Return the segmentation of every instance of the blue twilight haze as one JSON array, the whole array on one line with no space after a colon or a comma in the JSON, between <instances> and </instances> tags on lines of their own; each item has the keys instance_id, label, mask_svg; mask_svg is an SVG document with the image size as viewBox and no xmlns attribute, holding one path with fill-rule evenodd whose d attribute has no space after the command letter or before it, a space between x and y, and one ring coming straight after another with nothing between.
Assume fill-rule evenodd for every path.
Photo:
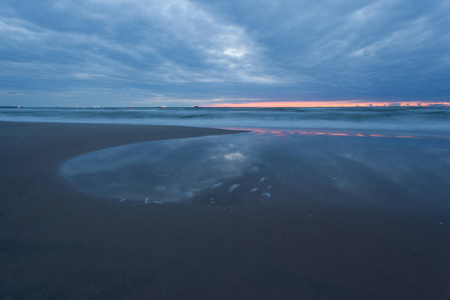
<instances>
[{"instance_id":1,"label":"blue twilight haze","mask_svg":"<svg viewBox=\"0 0 450 300\"><path fill-rule=\"evenodd\" d=\"M0 4L0 105L51 106L97 105L106 106L138 105L143 106L169 105L177 106L266 101L366 100L371 101L447 101L450 94L450 0L382 0L377 1L357 0L334 1L288 0L273 1L261 0L152 0L82 0L78 1L56 0L3 0Z\"/></svg>"}]
</instances>

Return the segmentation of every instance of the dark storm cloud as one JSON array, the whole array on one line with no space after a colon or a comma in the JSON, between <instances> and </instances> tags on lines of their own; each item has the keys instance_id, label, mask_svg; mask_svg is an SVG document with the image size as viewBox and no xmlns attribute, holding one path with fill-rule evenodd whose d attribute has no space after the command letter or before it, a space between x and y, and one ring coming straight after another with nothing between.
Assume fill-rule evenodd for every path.
<instances>
[{"instance_id":1,"label":"dark storm cloud","mask_svg":"<svg viewBox=\"0 0 450 300\"><path fill-rule=\"evenodd\" d=\"M96 101L100 104L121 105L128 101L150 105L159 101L168 101L173 105L189 105L193 99L205 104L236 99L245 100L337 100L341 99L388 100L430 100L443 99L449 95L450 63L450 1L412 1L408 0L360 1L255 1L204 1L170 0L163 1L123 0L47 1L3 1L0 5L0 104L11 104L18 99L34 105L50 103L71 105L72 100Z\"/></svg>"}]
</instances>

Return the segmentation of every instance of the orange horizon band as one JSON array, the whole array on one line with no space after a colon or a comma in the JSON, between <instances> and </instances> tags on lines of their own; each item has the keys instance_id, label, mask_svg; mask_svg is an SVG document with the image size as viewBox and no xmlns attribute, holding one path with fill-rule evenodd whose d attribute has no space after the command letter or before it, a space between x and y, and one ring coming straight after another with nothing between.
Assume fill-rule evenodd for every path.
<instances>
[{"instance_id":1,"label":"orange horizon band","mask_svg":"<svg viewBox=\"0 0 450 300\"><path fill-rule=\"evenodd\" d=\"M411 106L415 107L424 106L450 106L450 102L435 102L413 101L380 102L371 102L343 101L309 101L305 102L299 101L282 101L280 102L259 102L237 103L224 103L209 105L206 107L242 107L240 108L249 107L249 108L256 107L264 108L285 107L384 107L393 106L391 107L399 106L404 107Z\"/></svg>"}]
</instances>

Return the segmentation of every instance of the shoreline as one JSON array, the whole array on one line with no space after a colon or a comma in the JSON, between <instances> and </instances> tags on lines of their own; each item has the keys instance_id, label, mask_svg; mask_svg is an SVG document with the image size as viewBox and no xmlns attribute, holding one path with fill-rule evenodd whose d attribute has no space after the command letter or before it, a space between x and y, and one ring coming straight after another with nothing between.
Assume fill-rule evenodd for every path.
<instances>
[{"instance_id":1,"label":"shoreline","mask_svg":"<svg viewBox=\"0 0 450 300\"><path fill-rule=\"evenodd\" d=\"M450 261L447 250L450 242L450 232L447 219L442 226L430 216L412 216L407 213L400 214L306 204L297 207L265 206L214 207L194 204L174 205L118 206L102 198L87 195L74 189L58 172L60 164L74 156L104 148L165 138L177 138L237 132L215 129L170 126L0 122L0 185L1 197L0 220L0 299L83 299L87 298L130 299L234 299L238 298L253 299L445 299L449 297Z\"/></svg>"},{"instance_id":2,"label":"shoreline","mask_svg":"<svg viewBox=\"0 0 450 300\"><path fill-rule=\"evenodd\" d=\"M150 141L196 137L221 134L232 134L246 132L219 129L179 126L92 124L62 123L0 122L0 142L2 146L0 153L0 166L3 171L0 176L0 186L2 190L13 197L28 195L34 188L39 195L41 186L55 186L62 189L66 192L77 193L87 196L76 188L65 178L60 174L59 169L62 163L76 156L107 148ZM1 206L0 214L8 210L8 201ZM19 190L21 186L25 188L23 192ZM12 191L16 191L15 195Z\"/></svg>"}]
</instances>

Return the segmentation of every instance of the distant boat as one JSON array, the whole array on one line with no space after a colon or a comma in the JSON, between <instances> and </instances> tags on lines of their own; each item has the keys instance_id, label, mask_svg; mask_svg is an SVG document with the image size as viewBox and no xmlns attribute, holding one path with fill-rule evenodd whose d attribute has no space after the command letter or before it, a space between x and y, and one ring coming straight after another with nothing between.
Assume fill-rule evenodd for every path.
<instances>
[{"instance_id":1,"label":"distant boat","mask_svg":"<svg viewBox=\"0 0 450 300\"><path fill-rule=\"evenodd\" d=\"M199 106L198 105L194 105L193 108L199 108Z\"/></svg>"},{"instance_id":2,"label":"distant boat","mask_svg":"<svg viewBox=\"0 0 450 300\"><path fill-rule=\"evenodd\" d=\"M129 108L135 108L135 106L129 106Z\"/></svg>"},{"instance_id":3,"label":"distant boat","mask_svg":"<svg viewBox=\"0 0 450 300\"><path fill-rule=\"evenodd\" d=\"M167 108L167 106L160 106L160 108Z\"/></svg>"}]
</instances>

